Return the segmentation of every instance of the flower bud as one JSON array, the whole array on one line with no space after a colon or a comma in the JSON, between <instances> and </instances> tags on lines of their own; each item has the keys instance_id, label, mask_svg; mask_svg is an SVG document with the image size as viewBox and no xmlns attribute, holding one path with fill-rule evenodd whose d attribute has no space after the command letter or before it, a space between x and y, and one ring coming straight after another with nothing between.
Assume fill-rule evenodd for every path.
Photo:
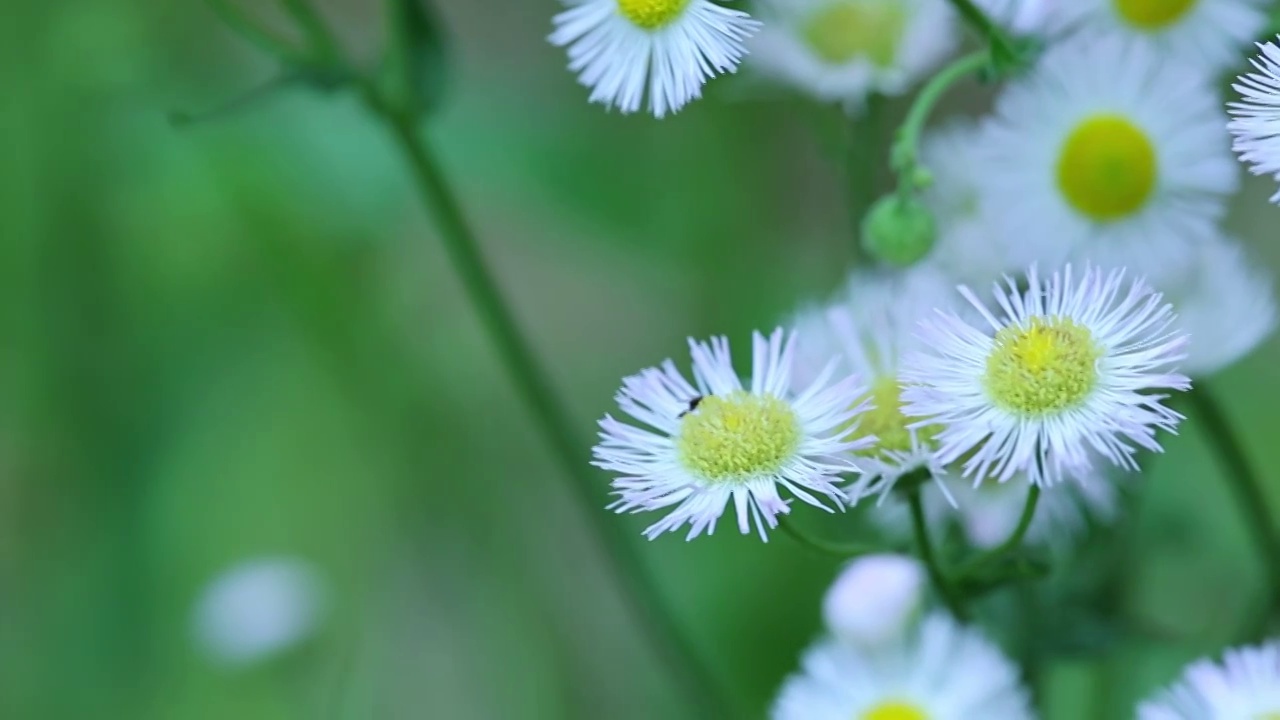
<instances>
[{"instance_id":1,"label":"flower bud","mask_svg":"<svg viewBox=\"0 0 1280 720\"><path fill-rule=\"evenodd\" d=\"M910 266L925 257L933 247L936 236L936 227L932 213L914 196L895 193L881 197L871 208L862 223L862 247L876 259L887 264L901 267Z\"/></svg>"},{"instance_id":2,"label":"flower bud","mask_svg":"<svg viewBox=\"0 0 1280 720\"><path fill-rule=\"evenodd\" d=\"M891 554L876 554L862 557L851 562L845 567L827 592L823 602L823 617L828 630L839 639L862 648L882 647L900 637L916 617L923 603L926 575L920 563L910 556Z\"/></svg>"}]
</instances>

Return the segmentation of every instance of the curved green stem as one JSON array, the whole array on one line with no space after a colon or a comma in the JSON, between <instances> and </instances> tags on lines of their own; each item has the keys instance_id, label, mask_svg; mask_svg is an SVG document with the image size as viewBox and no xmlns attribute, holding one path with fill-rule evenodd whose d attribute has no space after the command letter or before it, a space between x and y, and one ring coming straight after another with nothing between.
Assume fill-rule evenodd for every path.
<instances>
[{"instance_id":1,"label":"curved green stem","mask_svg":"<svg viewBox=\"0 0 1280 720\"><path fill-rule=\"evenodd\" d=\"M942 569L937 558L924 513L921 495L918 487L912 487L907 493L914 534L920 559L925 566L931 582L950 612L958 621L966 622L970 615L967 607L954 586Z\"/></svg>"},{"instance_id":2,"label":"curved green stem","mask_svg":"<svg viewBox=\"0 0 1280 720\"><path fill-rule=\"evenodd\" d=\"M881 549L870 545L847 543L841 543L814 537L803 531L786 515L778 515L779 527L782 531L802 545L821 553L848 559L859 556L884 551Z\"/></svg>"},{"instance_id":3,"label":"curved green stem","mask_svg":"<svg viewBox=\"0 0 1280 720\"><path fill-rule=\"evenodd\" d=\"M1264 635L1271 615L1280 608L1280 541L1269 507L1270 503L1262 479L1249 461L1244 448L1209 384L1201 380L1196 388L1187 395L1197 414L1197 419L1219 460L1226 468L1227 479L1267 569L1268 591L1263 611L1247 633L1254 639Z\"/></svg>"},{"instance_id":4,"label":"curved green stem","mask_svg":"<svg viewBox=\"0 0 1280 720\"><path fill-rule=\"evenodd\" d=\"M1018 523L1008 537L999 545L976 556L964 564L957 573L959 578L968 578L990 565L1000 560L1008 554L1018 549L1033 519L1041 493L1041 488L1037 485L1031 485L1021 514Z\"/></svg>"},{"instance_id":5,"label":"curved green stem","mask_svg":"<svg viewBox=\"0 0 1280 720\"><path fill-rule=\"evenodd\" d=\"M944 93L961 78L979 71L987 65L989 55L984 51L963 56L955 60L932 77L916 96L897 132L891 152L891 163L899 178L899 190L905 192L915 189L918 181L914 176L918 166L918 154L921 135L933 110Z\"/></svg>"}]
</instances>

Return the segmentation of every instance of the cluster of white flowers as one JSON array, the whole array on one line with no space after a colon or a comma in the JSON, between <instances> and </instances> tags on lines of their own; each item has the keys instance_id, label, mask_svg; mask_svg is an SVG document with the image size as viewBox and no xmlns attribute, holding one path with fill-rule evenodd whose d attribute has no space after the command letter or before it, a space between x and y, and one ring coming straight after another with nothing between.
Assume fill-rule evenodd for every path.
<instances>
[{"instance_id":1,"label":"cluster of white flowers","mask_svg":"<svg viewBox=\"0 0 1280 720\"><path fill-rule=\"evenodd\" d=\"M1217 82L1265 25L1260 0L979 0L976 4L1012 42L1026 64L998 92L987 116L941 124L919 139L917 179L898 188L927 212L932 242L912 268L856 269L832 299L804 306L768 336L755 334L749 380L734 369L727 338L691 341L692 382L670 360L625 379L616 401L630 421L604 417L594 463L615 476L616 512L662 511L645 536L687 529L687 539L710 533L731 504L740 530L767 539L796 500L831 512L871 499L874 522L894 536L923 522L936 531L957 528L974 549L994 548L1012 538L1062 551L1092 522L1114 519L1125 487L1116 472L1138 470L1138 452L1161 452L1160 432L1173 433L1183 417L1166 405L1170 395L1242 358L1272 332L1277 320L1270 279L1220 227L1241 178L1231 145L1257 173L1280 176L1280 48L1270 43L1235 87L1244 99L1227 106ZM698 97L704 82L745 62L755 73L857 114L872 95L903 95L948 61L962 43L961 20L948 0L758 0L749 15L705 0L567 0L573 7L557 17L553 42L568 46L572 65L597 100L631 113L647 102L659 117ZM824 607L830 637L812 648L776 703L774 718L907 719L1032 717L1012 665L977 632L938 615L920 619L924 573L907 558L880 558L853 565L832 588ZM1246 702L1244 684L1277 683L1279 647L1227 655L1226 667L1195 665L1183 685L1141 708L1143 718L1273 717L1280 697Z\"/></svg>"}]
</instances>

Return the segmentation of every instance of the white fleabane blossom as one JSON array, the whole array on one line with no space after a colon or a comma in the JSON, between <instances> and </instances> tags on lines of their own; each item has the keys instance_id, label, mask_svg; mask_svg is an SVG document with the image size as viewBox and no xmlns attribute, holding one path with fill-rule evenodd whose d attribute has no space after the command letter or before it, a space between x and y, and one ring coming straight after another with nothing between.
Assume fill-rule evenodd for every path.
<instances>
[{"instance_id":1,"label":"white fleabane blossom","mask_svg":"<svg viewBox=\"0 0 1280 720\"><path fill-rule=\"evenodd\" d=\"M1280 182L1280 48L1272 42L1258 44L1261 55L1250 59L1255 71L1240 76L1233 87L1241 96L1240 101L1228 103L1232 118L1227 127L1234 137L1233 148L1255 175L1270 175ZM1271 202L1280 204L1280 190L1271 196Z\"/></svg>"},{"instance_id":2,"label":"white fleabane blossom","mask_svg":"<svg viewBox=\"0 0 1280 720\"><path fill-rule=\"evenodd\" d=\"M1140 45L1167 59L1193 64L1213 73L1233 67L1238 63L1240 52L1263 31L1267 20L1263 8L1268 0L1061 0L1057 18L1059 27L1088 35L1108 34L1129 43Z\"/></svg>"},{"instance_id":3,"label":"white fleabane blossom","mask_svg":"<svg viewBox=\"0 0 1280 720\"><path fill-rule=\"evenodd\" d=\"M1044 281L1033 267L1028 273L1025 291L1011 278L993 289L998 316L966 286L960 290L985 320L976 327L952 313L941 312L921 326L922 339L929 349L908 359L902 374L904 413L925 419L920 424L939 424L937 460L947 465L962 459L962 473L974 482L1008 481L1022 471L1033 485L1054 485L1069 472L1080 473L1093 466L1092 450L1119 467L1137 469L1133 457L1138 447L1159 452L1156 429L1173 430L1182 416L1162 405L1163 391L1189 389L1189 379L1174 370L1186 354L1187 337L1171 329L1176 319L1169 305L1141 280L1128 280L1122 270L1106 274L1094 268L1075 275L1069 266Z\"/></svg>"},{"instance_id":4,"label":"white fleabane blossom","mask_svg":"<svg viewBox=\"0 0 1280 720\"><path fill-rule=\"evenodd\" d=\"M594 449L595 465L618 475L612 482L618 500L609 507L619 512L671 510L644 532L649 539L689 524L688 539L713 531L727 504L733 503L740 532L749 533L754 525L763 541L777 524L777 515L791 511L779 492L785 490L806 503L829 510L819 495L843 508L839 474L857 471L852 453L874 442L874 438L850 436L866 405L858 400L868 392L854 375L833 382L834 361L798 391L793 391L792 372L796 335L785 338L781 328L767 338L757 333L753 337L753 370L749 384L745 386L733 368L728 341L722 337L703 343L690 340L694 379L691 385L670 360L625 379L616 399L623 412L649 427L644 428L617 421L607 414L600 422L600 442Z\"/></svg>"},{"instance_id":5,"label":"white fleabane blossom","mask_svg":"<svg viewBox=\"0 0 1280 720\"><path fill-rule=\"evenodd\" d=\"M921 140L920 159L934 179L924 193L924 201L936 219L937 235L934 247L920 263L936 268L954 281L984 286L996 281L1004 274L1024 269L1043 255L1038 236L1018 237L1015 242L1004 234L1002 226L993 215L1005 207L1004 203L985 202L980 190L976 173L980 172L979 151L983 143L979 126L970 120L954 120L938 128L926 132Z\"/></svg>"},{"instance_id":6,"label":"white fleabane blossom","mask_svg":"<svg viewBox=\"0 0 1280 720\"><path fill-rule=\"evenodd\" d=\"M945 0L760 0L759 11L765 27L750 42L750 66L761 74L795 87L821 101L841 103L853 110L860 107L870 93L902 94L940 64L958 46L959 34L954 15Z\"/></svg>"},{"instance_id":7,"label":"white fleabane blossom","mask_svg":"<svg viewBox=\"0 0 1280 720\"><path fill-rule=\"evenodd\" d=\"M904 272L857 271L851 274L844 287L831 304L802 311L793 321L800 339L796 356L796 376L802 383L818 375L834 356L837 360L837 372L855 374L865 382L867 394L858 401L869 401L871 408L860 416L857 428L850 432L848 440L874 439L856 452L861 475L847 490L850 504L868 495L886 495L901 476L919 469L927 469L934 478L944 477L945 469L933 459L939 447L934 439L937 427L912 428L913 420L902 413L900 373L905 356L924 347L917 334L919 323L938 308L963 310L953 284L939 273L927 267L916 267Z\"/></svg>"},{"instance_id":8,"label":"white fleabane blossom","mask_svg":"<svg viewBox=\"0 0 1280 720\"><path fill-rule=\"evenodd\" d=\"M892 647L870 651L836 640L822 640L804 654L801 671L786 680L771 711L772 720L1030 720L1034 717L1026 691L1020 686L1017 667L977 629L961 626L947 616L936 613L926 618L917 629Z\"/></svg>"},{"instance_id":9,"label":"white fleabane blossom","mask_svg":"<svg viewBox=\"0 0 1280 720\"><path fill-rule=\"evenodd\" d=\"M1224 112L1209 74L1201 67L1160 56L1144 46L1126 43L1112 36L1081 36L1053 45L1030 74L1005 89L982 137L981 165L977 170L985 202L998 209L1004 232L1011 243L1027 242L1039 256L1019 259L1052 265L1068 261L1129 268L1156 283L1184 271L1192 261L1194 246L1215 233L1228 196L1238 185L1238 170L1231 156Z\"/></svg>"},{"instance_id":10,"label":"white fleabane blossom","mask_svg":"<svg viewBox=\"0 0 1280 720\"><path fill-rule=\"evenodd\" d=\"M265 557L244 562L229 569L217 577L205 588L194 610L193 629L201 649L218 662L237 665L250 663L271 656L298 644L313 632L324 611L323 584L315 569L303 560L287 557Z\"/></svg>"},{"instance_id":11,"label":"white fleabane blossom","mask_svg":"<svg viewBox=\"0 0 1280 720\"><path fill-rule=\"evenodd\" d=\"M701 96L701 87L715 75L735 71L745 52L744 42L760 25L745 13L705 0L562 0L569 8L554 17L555 29L548 39L556 46L568 46L569 69L578 74L578 81L591 89L590 101L617 108L624 113L638 112L647 95L649 110L659 119Z\"/></svg>"},{"instance_id":12,"label":"white fleabane blossom","mask_svg":"<svg viewBox=\"0 0 1280 720\"><path fill-rule=\"evenodd\" d=\"M1190 665L1177 683L1139 706L1137 720L1270 720L1280 717L1280 644L1273 641L1264 645L1228 650L1219 664L1205 658Z\"/></svg>"},{"instance_id":13,"label":"white fleabane blossom","mask_svg":"<svg viewBox=\"0 0 1280 720\"><path fill-rule=\"evenodd\" d=\"M1178 317L1177 326L1190 337L1187 357L1180 368L1192 377L1210 375L1241 359L1255 348L1275 330L1277 317L1272 281L1268 272L1249 260L1241 243L1225 238L1218 238L1197 248L1197 261L1187 280L1167 293Z\"/></svg>"},{"instance_id":14,"label":"white fleabane blossom","mask_svg":"<svg viewBox=\"0 0 1280 720\"><path fill-rule=\"evenodd\" d=\"M873 650L901 640L921 609L927 582L927 575L922 565L913 557L893 554L877 554L857 558L845 566L824 596L822 609L824 621L829 632L838 639L861 648Z\"/></svg>"}]
</instances>

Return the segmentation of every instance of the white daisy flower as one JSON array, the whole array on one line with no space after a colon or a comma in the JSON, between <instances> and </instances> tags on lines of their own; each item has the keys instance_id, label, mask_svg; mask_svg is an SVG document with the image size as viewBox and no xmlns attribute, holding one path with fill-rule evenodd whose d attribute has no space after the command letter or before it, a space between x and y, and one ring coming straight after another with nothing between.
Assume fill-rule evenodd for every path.
<instances>
[{"instance_id":1,"label":"white daisy flower","mask_svg":"<svg viewBox=\"0 0 1280 720\"><path fill-rule=\"evenodd\" d=\"M1225 115L1204 69L1160 57L1149 49L1110 38L1079 37L1053 46L1033 71L1002 93L983 139L982 166L975 171L982 182L985 203L999 209L1006 236L1028 243L1040 257L1017 259L1053 264L1073 259L1113 267L1139 268L1153 282L1186 269L1196 244L1213 234L1224 209L1225 197L1237 188L1238 178L1225 135Z\"/></svg>"},{"instance_id":2,"label":"white daisy flower","mask_svg":"<svg viewBox=\"0 0 1280 720\"><path fill-rule=\"evenodd\" d=\"M1177 683L1139 706L1137 720L1270 720L1280 717L1280 644L1274 641L1263 645L1230 650L1225 653L1221 665L1206 659L1191 664Z\"/></svg>"},{"instance_id":3,"label":"white daisy flower","mask_svg":"<svg viewBox=\"0 0 1280 720\"><path fill-rule=\"evenodd\" d=\"M932 175L933 181L924 193L924 201L935 217L938 232L934 247L921 263L934 267L955 281L986 286L1007 273L1024 269L1038 258L1037 237L1020 237L1013 243L1001 232L1002 228L992 215L997 209L984 204L976 173L981 170L979 150L983 143L980 127L971 120L954 120L939 128L927 132L921 140L920 162Z\"/></svg>"},{"instance_id":4,"label":"white daisy flower","mask_svg":"<svg viewBox=\"0 0 1280 720\"><path fill-rule=\"evenodd\" d=\"M798 393L790 389L796 336L785 339L781 328L766 339L757 332L753 337L753 373L749 387L744 387L732 366L728 340L722 337L703 343L690 340L695 385L691 385L670 360L625 379L616 399L622 410L651 429L632 426L605 415L593 465L621 475L612 482L619 498L610 508L623 513L675 508L644 532L649 539L689 524L688 539L712 532L727 503L733 502L740 532L749 533L753 523L764 541L777 523L777 515L791 511L778 492L783 488L806 503L831 511L817 495L824 496L842 508L838 474L857 471L851 454L874 442L874 438L850 434L867 405L858 401L868 392L853 375L833 383L834 361Z\"/></svg>"},{"instance_id":5,"label":"white daisy flower","mask_svg":"<svg viewBox=\"0 0 1280 720\"><path fill-rule=\"evenodd\" d=\"M900 641L909 626L915 621L924 601L927 577L924 567L912 556L890 554L877 554L857 558L845 566L824 596L822 611L826 628L839 640L866 649L878 649Z\"/></svg>"},{"instance_id":6,"label":"white daisy flower","mask_svg":"<svg viewBox=\"0 0 1280 720\"><path fill-rule=\"evenodd\" d=\"M1267 20L1263 8L1268 0L1061 0L1057 19L1059 27L1090 35L1106 33L1128 42L1141 45L1165 58L1193 64L1213 73L1233 67L1239 62L1239 52L1263 31Z\"/></svg>"},{"instance_id":7,"label":"white daisy flower","mask_svg":"<svg viewBox=\"0 0 1280 720\"><path fill-rule=\"evenodd\" d=\"M833 356L837 359L838 372L854 374L865 381L869 389L859 401L869 401L872 407L860 416L858 426L847 435L848 440L873 439L856 452L862 475L846 490L851 504L872 493L883 497L903 475L924 468L937 478L945 474L942 464L935 462L937 426L911 427L915 419L902 414L900 366L907 353L925 349L917 335L918 323L939 308L961 309L953 284L939 273L927 267L916 267L904 272L854 272L834 302L825 307L811 308L797 315L794 324L801 339L797 349L796 376L803 382L818 375Z\"/></svg>"},{"instance_id":8,"label":"white daisy flower","mask_svg":"<svg viewBox=\"0 0 1280 720\"><path fill-rule=\"evenodd\" d=\"M646 93L650 111L659 118L700 97L703 84L717 74L734 72L745 52L744 42L760 25L743 12L726 8L707 0L561 0L570 7L552 20L556 28L548 40L556 46L568 46L569 69L578 74L580 83L592 89L590 100L630 113L639 110Z\"/></svg>"},{"instance_id":9,"label":"white daisy flower","mask_svg":"<svg viewBox=\"0 0 1280 720\"><path fill-rule=\"evenodd\" d=\"M1031 720L1034 716L1026 693L1020 685L1017 667L977 629L963 627L942 613L927 617L913 634L894 647L872 653L836 640L822 640L804 654L801 672L787 679L771 711L772 720Z\"/></svg>"},{"instance_id":10,"label":"white daisy flower","mask_svg":"<svg viewBox=\"0 0 1280 720\"><path fill-rule=\"evenodd\" d=\"M1171 369L1185 357L1187 337L1169 330L1175 318L1169 305L1140 280L1126 281L1124 270L1105 274L1094 268L1074 277L1070 266L1043 282L1034 267L1028 273L1025 292L1009 277L1006 287L995 285L995 299L1002 314L998 319L966 286L960 291L984 318L986 327L974 327L952 313L942 312L922 324L921 336L929 351L917 353L904 365L904 413L925 418L920 424L940 424L938 460L947 465L963 458L963 474L978 483L992 479L1004 483L1023 471L1036 486L1058 483L1068 471L1080 473L1092 467L1091 450L1122 467L1135 469L1135 446L1159 452L1156 429L1173 431L1181 416L1160 404L1164 396L1151 391L1189 389L1189 379Z\"/></svg>"},{"instance_id":11,"label":"white daisy flower","mask_svg":"<svg viewBox=\"0 0 1280 720\"><path fill-rule=\"evenodd\" d=\"M953 13L944 0L760 0L759 9L765 26L751 42L750 65L762 74L802 90L821 101L842 103L851 108L859 108L870 93L900 95L938 66L957 46L960 38Z\"/></svg>"},{"instance_id":12,"label":"white daisy flower","mask_svg":"<svg viewBox=\"0 0 1280 720\"><path fill-rule=\"evenodd\" d=\"M1280 182L1280 50L1275 43L1258 44L1261 55L1251 59L1255 72L1242 74L1232 86L1241 96L1241 101L1228 103L1232 118L1227 127L1234 137L1233 148L1256 175L1270 175ZM1280 190L1271 197L1271 202L1280 204Z\"/></svg>"},{"instance_id":13,"label":"white daisy flower","mask_svg":"<svg viewBox=\"0 0 1280 720\"><path fill-rule=\"evenodd\" d=\"M297 645L313 633L324 612L324 587L319 575L308 562L291 557L263 557L238 564L215 578L202 593L193 613L193 627L198 645L213 659L222 663L239 665L261 660Z\"/></svg>"},{"instance_id":14,"label":"white daisy flower","mask_svg":"<svg viewBox=\"0 0 1280 720\"><path fill-rule=\"evenodd\" d=\"M1178 317L1176 326L1190 337L1186 360L1182 364L1182 370L1194 377L1212 374L1245 356L1273 332L1276 326L1276 308L1270 274L1249 260L1243 247L1236 241L1218 238L1198 248L1197 261L1189 279L1167 293Z\"/></svg>"}]
</instances>

